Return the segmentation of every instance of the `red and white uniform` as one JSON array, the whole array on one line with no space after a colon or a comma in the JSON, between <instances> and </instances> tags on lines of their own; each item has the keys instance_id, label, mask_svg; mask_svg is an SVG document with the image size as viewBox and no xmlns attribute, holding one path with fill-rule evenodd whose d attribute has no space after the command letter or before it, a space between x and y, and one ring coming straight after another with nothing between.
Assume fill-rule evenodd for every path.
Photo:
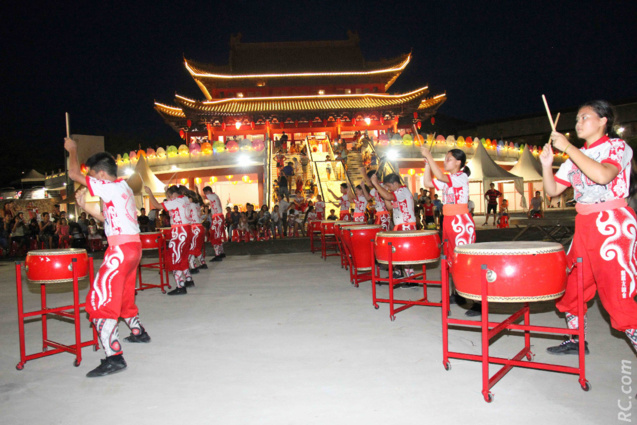
<instances>
[{"instance_id":1,"label":"red and white uniform","mask_svg":"<svg viewBox=\"0 0 637 425\"><path fill-rule=\"evenodd\" d=\"M393 198L392 203L393 211L394 231L411 230L416 230L416 220L414 206L414 200L412 194L406 186L402 186L393 192Z\"/></svg>"},{"instance_id":2,"label":"red and white uniform","mask_svg":"<svg viewBox=\"0 0 637 425\"><path fill-rule=\"evenodd\" d=\"M367 206L367 202L366 198L362 195L357 195L354 200L355 205L354 214L354 222L365 222L365 213Z\"/></svg>"},{"instance_id":3,"label":"red and white uniform","mask_svg":"<svg viewBox=\"0 0 637 425\"><path fill-rule=\"evenodd\" d=\"M209 238L215 252L215 256L220 256L223 252L223 244L222 244L224 228L224 218L222 205L219 196L215 193L206 194L206 197L209 201L211 210L211 225Z\"/></svg>"},{"instance_id":4,"label":"red and white uniform","mask_svg":"<svg viewBox=\"0 0 637 425\"><path fill-rule=\"evenodd\" d=\"M384 231L390 230L391 221L391 217L389 211L387 210L385 202L378 192L374 187L369 193L373 198L375 203L374 207L376 211L375 225L382 225Z\"/></svg>"},{"instance_id":5,"label":"red and white uniform","mask_svg":"<svg viewBox=\"0 0 637 425\"><path fill-rule=\"evenodd\" d=\"M317 216L317 220L324 220L325 214L325 202L321 201L319 201L315 203L315 209Z\"/></svg>"},{"instance_id":6,"label":"red and white uniform","mask_svg":"<svg viewBox=\"0 0 637 425\"><path fill-rule=\"evenodd\" d=\"M201 206L197 203L190 202L189 205L191 212L190 216L191 220L192 239L189 253L191 256L198 257L202 255L202 253L205 237L205 227L203 226L200 211ZM194 268L192 263L191 259L191 268Z\"/></svg>"},{"instance_id":7,"label":"red and white uniform","mask_svg":"<svg viewBox=\"0 0 637 425\"><path fill-rule=\"evenodd\" d=\"M443 213L445 217L443 221L442 238L445 243L444 253L447 258L452 260L450 264L453 266L454 252L456 246L461 245L474 243L476 241L475 224L472 217L468 211L469 182L467 174L463 172L448 175L450 182L446 183L436 179L433 180L434 188L442 192ZM466 212L460 213L445 213L444 205L459 205L461 204L467 206Z\"/></svg>"},{"instance_id":8,"label":"red and white uniform","mask_svg":"<svg viewBox=\"0 0 637 425\"><path fill-rule=\"evenodd\" d=\"M190 246L192 238L192 233L190 223L190 218L191 212L187 206L189 202L184 196L180 196L172 200L165 201L162 205L168 212L171 218L171 238L168 244L168 248L166 251L166 269L170 271L184 271L189 269L188 256Z\"/></svg>"},{"instance_id":9,"label":"red and white uniform","mask_svg":"<svg viewBox=\"0 0 637 425\"><path fill-rule=\"evenodd\" d=\"M350 221L352 220L350 212L350 203L348 194L344 194L344 195L338 198L339 202L340 216L340 220L345 221Z\"/></svg>"},{"instance_id":10,"label":"red and white uniform","mask_svg":"<svg viewBox=\"0 0 637 425\"><path fill-rule=\"evenodd\" d=\"M570 159L563 163L555 175L555 181L563 185L573 186L577 211L574 238L566 258L569 264L579 257L583 257L584 301L587 302L593 298L597 289L603 305L610 315L612 328L622 331L637 328L637 304L633 299L637 291L636 285L637 265L635 254L637 246L637 218L633 210L625 205L629 190L631 161L633 153L631 148L621 139L610 139L606 136L587 147L580 149L585 155L603 164L610 164L618 168L619 174L608 185L599 185L588 179ZM573 273L568 276L566 292L556 303L559 311L577 314L577 275Z\"/></svg>"},{"instance_id":11,"label":"red and white uniform","mask_svg":"<svg viewBox=\"0 0 637 425\"><path fill-rule=\"evenodd\" d=\"M133 192L124 180L119 179L113 182L101 180L87 176L86 183L91 195L101 197L102 209L105 220L104 228L109 244L104 256L104 260L89 290L86 301L86 310L91 321L98 319L112 319L116 320L120 317L130 319L138 315L138 309L135 303L135 284L137 267L140 260L142 251Z\"/></svg>"}]
</instances>

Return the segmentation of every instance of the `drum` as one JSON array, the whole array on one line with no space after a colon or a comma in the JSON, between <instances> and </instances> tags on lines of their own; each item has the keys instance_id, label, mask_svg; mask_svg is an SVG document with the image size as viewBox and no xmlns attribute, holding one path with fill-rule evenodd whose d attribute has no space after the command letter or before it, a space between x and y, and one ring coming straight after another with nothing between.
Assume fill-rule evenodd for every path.
<instances>
[{"instance_id":1,"label":"drum","mask_svg":"<svg viewBox=\"0 0 637 425\"><path fill-rule=\"evenodd\" d=\"M163 235L164 239L166 242L170 241L172 237L172 233L171 231L172 227L164 227L159 229L160 231Z\"/></svg>"},{"instance_id":2,"label":"drum","mask_svg":"<svg viewBox=\"0 0 637 425\"><path fill-rule=\"evenodd\" d=\"M463 245L455 247L455 261L453 265L453 279L458 293L466 298L481 301L481 265L487 265L488 296L488 302L526 302L552 300L562 296L566 288L567 266L565 253L561 244L550 242L492 242Z\"/></svg>"},{"instance_id":3,"label":"drum","mask_svg":"<svg viewBox=\"0 0 637 425\"><path fill-rule=\"evenodd\" d=\"M141 233L140 236L142 246L142 250L158 249L163 242L162 233L160 232L147 232L145 233Z\"/></svg>"},{"instance_id":4,"label":"drum","mask_svg":"<svg viewBox=\"0 0 637 425\"><path fill-rule=\"evenodd\" d=\"M337 239L342 239L342 227L347 226L358 226L366 224L364 223L359 222L343 221L337 221L334 226L334 234L336 235Z\"/></svg>"},{"instance_id":5,"label":"drum","mask_svg":"<svg viewBox=\"0 0 637 425\"><path fill-rule=\"evenodd\" d=\"M26 276L31 282L36 283L47 284L73 281L73 276L71 264L73 259L76 259L75 265L79 280L88 276L88 257L85 249L58 249L56 250L33 250L28 252L25 261Z\"/></svg>"},{"instance_id":6,"label":"drum","mask_svg":"<svg viewBox=\"0 0 637 425\"><path fill-rule=\"evenodd\" d=\"M311 233L320 233L321 231L321 221L315 220L314 221L310 221L308 230L310 234Z\"/></svg>"},{"instance_id":7,"label":"drum","mask_svg":"<svg viewBox=\"0 0 637 425\"><path fill-rule=\"evenodd\" d=\"M392 263L395 265L422 264L439 261L440 253L440 238L437 231L425 230L414 230L412 231L390 231L380 232L376 234L375 245L375 252L376 260L382 264L388 264L389 252L389 243L391 243L392 255Z\"/></svg>"},{"instance_id":8,"label":"drum","mask_svg":"<svg viewBox=\"0 0 637 425\"><path fill-rule=\"evenodd\" d=\"M375 239L377 233L382 231L382 225L357 225L352 226L342 226L342 236L343 242L351 253L354 265L358 271L367 270L371 270L374 262L370 249L371 241Z\"/></svg>"},{"instance_id":9,"label":"drum","mask_svg":"<svg viewBox=\"0 0 637 425\"><path fill-rule=\"evenodd\" d=\"M322 233L326 235L334 235L335 232L334 229L336 223L341 223L345 221L326 220L322 220L320 225Z\"/></svg>"}]
</instances>

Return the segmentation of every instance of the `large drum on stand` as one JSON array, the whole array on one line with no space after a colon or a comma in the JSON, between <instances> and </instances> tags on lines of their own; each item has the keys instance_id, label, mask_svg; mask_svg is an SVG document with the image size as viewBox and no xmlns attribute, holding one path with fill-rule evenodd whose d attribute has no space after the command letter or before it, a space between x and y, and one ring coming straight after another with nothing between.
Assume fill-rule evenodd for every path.
<instances>
[{"instance_id":1,"label":"large drum on stand","mask_svg":"<svg viewBox=\"0 0 637 425\"><path fill-rule=\"evenodd\" d=\"M391 249L392 265L424 264L438 261L440 257L440 238L437 231L429 230L414 230L412 231L386 231L377 233L375 241L375 252L376 260L382 264L388 264L389 260L389 253Z\"/></svg>"},{"instance_id":2,"label":"large drum on stand","mask_svg":"<svg viewBox=\"0 0 637 425\"><path fill-rule=\"evenodd\" d=\"M157 249L163 244L163 238L161 232L148 232L144 233L141 233L140 236L142 246L142 250L146 250Z\"/></svg>"},{"instance_id":3,"label":"large drum on stand","mask_svg":"<svg viewBox=\"0 0 637 425\"><path fill-rule=\"evenodd\" d=\"M487 266L488 302L527 302L551 300L563 296L566 287L567 271L566 255L561 244L550 242L518 242L492 242L461 245L455 248L455 261L452 266L454 282L458 293L466 298L477 300L482 300L481 282L482 264Z\"/></svg>"},{"instance_id":4,"label":"large drum on stand","mask_svg":"<svg viewBox=\"0 0 637 425\"><path fill-rule=\"evenodd\" d=\"M383 230L382 225L355 225L353 226L342 226L341 230L344 242L352 256L353 263L357 270L362 271L370 270L373 266L374 262L371 251L371 241L375 239L376 235Z\"/></svg>"},{"instance_id":5,"label":"large drum on stand","mask_svg":"<svg viewBox=\"0 0 637 425\"><path fill-rule=\"evenodd\" d=\"M74 281L73 280L72 266L74 258L76 261L73 266L77 269L78 278L82 279L87 277L89 273L88 256L85 249L76 249L39 250L33 250L28 252L25 260L26 270L26 275L29 281L35 283L48 284Z\"/></svg>"},{"instance_id":6,"label":"large drum on stand","mask_svg":"<svg viewBox=\"0 0 637 425\"><path fill-rule=\"evenodd\" d=\"M334 227L334 234L336 235L337 239L341 240L344 236L342 230L343 226L351 226L364 225L365 223L358 222L344 221L336 221Z\"/></svg>"}]
</instances>

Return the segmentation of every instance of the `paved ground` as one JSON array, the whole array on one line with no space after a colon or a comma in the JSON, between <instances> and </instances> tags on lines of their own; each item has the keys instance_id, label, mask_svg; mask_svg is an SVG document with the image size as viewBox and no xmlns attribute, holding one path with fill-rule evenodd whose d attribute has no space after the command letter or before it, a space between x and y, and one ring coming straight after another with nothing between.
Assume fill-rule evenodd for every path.
<instances>
[{"instance_id":1,"label":"paved ground","mask_svg":"<svg viewBox=\"0 0 637 425\"><path fill-rule=\"evenodd\" d=\"M171 298L151 289L137 295L143 321L153 339L150 344L123 346L129 368L121 374L92 380L83 376L100 362L104 351L83 350L84 362L76 369L69 353L28 362L22 371L14 370L19 358L14 269L10 262L0 263L0 406L2 424L70 423L201 424L364 424L411 423L534 424L549 423L618 424L619 402L632 415L637 384L633 385L637 358L622 336L610 331L608 318L594 301L589 317L591 353L587 358L587 375L594 388L589 392L582 391L574 375L515 368L494 387L495 401L489 405L481 398L480 363L452 360L451 372L442 367L440 309L431 307L416 307L399 314L394 322L389 321L387 305L373 309L369 282L354 289L334 256L326 262L309 253L231 256L196 276L197 287L182 297ZM456 330L450 334L451 349L480 354L478 332ZM551 302L533 305L532 322L562 327L564 321L556 314ZM532 339L537 361L574 365L575 358L551 358L543 351L558 340L541 337ZM515 333L509 333L492 343L493 352L506 357L518 351L521 341ZM51 319L51 334L63 341L70 341L71 325ZM27 351L39 350L39 323L27 324ZM69 286L51 287L50 305L69 301ZM26 283L26 309L38 308L38 287ZM499 307L492 319L502 319L514 306ZM401 289L406 297L418 297L418 289ZM464 308L452 306L453 317L463 316ZM123 337L128 332L123 322L120 328ZM433 268L432 277L439 277L439 268ZM433 291L431 299L439 299L439 291Z\"/></svg>"}]
</instances>

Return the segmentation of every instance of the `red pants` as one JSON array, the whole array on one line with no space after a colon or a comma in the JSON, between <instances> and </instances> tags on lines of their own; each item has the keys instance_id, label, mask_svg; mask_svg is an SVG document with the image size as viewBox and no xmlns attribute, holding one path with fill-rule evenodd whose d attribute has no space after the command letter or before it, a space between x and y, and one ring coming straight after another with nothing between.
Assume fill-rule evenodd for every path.
<instances>
[{"instance_id":1,"label":"red pants","mask_svg":"<svg viewBox=\"0 0 637 425\"><path fill-rule=\"evenodd\" d=\"M354 222L365 222L365 214L363 213L354 213Z\"/></svg>"},{"instance_id":2,"label":"red pants","mask_svg":"<svg viewBox=\"0 0 637 425\"><path fill-rule=\"evenodd\" d=\"M214 249L216 257L217 256L224 252L223 251L222 241L224 229L224 219L223 214L216 214L212 216L212 222L210 230L210 242Z\"/></svg>"},{"instance_id":3,"label":"red pants","mask_svg":"<svg viewBox=\"0 0 637 425\"><path fill-rule=\"evenodd\" d=\"M341 210L340 213L340 220L343 221L352 221L352 218L349 212L345 210Z\"/></svg>"},{"instance_id":4,"label":"red pants","mask_svg":"<svg viewBox=\"0 0 637 425\"><path fill-rule=\"evenodd\" d=\"M121 245L109 245L105 253L103 262L88 291L86 302L86 310L91 321L95 319L105 319L132 318L138 314L138 309L135 303L136 274L142 251L140 242L131 242Z\"/></svg>"},{"instance_id":5,"label":"red pants","mask_svg":"<svg viewBox=\"0 0 637 425\"><path fill-rule=\"evenodd\" d=\"M383 229L383 231L389 231L390 227L391 217L388 211L381 211L376 213L376 216L374 224L378 225L382 225Z\"/></svg>"},{"instance_id":6,"label":"red pants","mask_svg":"<svg viewBox=\"0 0 637 425\"><path fill-rule=\"evenodd\" d=\"M192 234L192 238L190 246L189 255L192 255L196 257L201 256L205 237L205 229L203 225L199 223L191 225Z\"/></svg>"},{"instance_id":7,"label":"red pants","mask_svg":"<svg viewBox=\"0 0 637 425\"><path fill-rule=\"evenodd\" d=\"M398 224L394 226L393 231L405 231L416 230L416 224L414 223L401 223L403 224Z\"/></svg>"},{"instance_id":8,"label":"red pants","mask_svg":"<svg viewBox=\"0 0 637 425\"><path fill-rule=\"evenodd\" d=\"M317 214L317 220L321 221L324 220L324 212L319 212L315 213Z\"/></svg>"},{"instance_id":9,"label":"red pants","mask_svg":"<svg viewBox=\"0 0 637 425\"><path fill-rule=\"evenodd\" d=\"M444 254L452 266L455 261L454 251L456 246L474 243L476 242L475 225L472 216L469 214L459 214L461 215L445 216L443 221L442 238L443 242L446 241L444 250Z\"/></svg>"},{"instance_id":10,"label":"red pants","mask_svg":"<svg viewBox=\"0 0 637 425\"><path fill-rule=\"evenodd\" d=\"M576 215L574 239L567 255L568 265L572 264L578 257L582 257L584 297L585 303L593 298L597 289L604 307L610 315L612 328L622 331L637 328L637 304L633 299L636 293L636 285L637 263L635 257L635 251L637 247L637 219L633 210L626 207L586 215L580 214ZM556 304L559 311L577 314L577 273L573 273L568 276L566 291Z\"/></svg>"},{"instance_id":11,"label":"red pants","mask_svg":"<svg viewBox=\"0 0 637 425\"><path fill-rule=\"evenodd\" d=\"M165 257L166 269L169 271L181 271L189 269L188 256L191 243L192 235L191 225L188 224L184 225L173 225L171 228L171 238L165 251Z\"/></svg>"}]
</instances>

